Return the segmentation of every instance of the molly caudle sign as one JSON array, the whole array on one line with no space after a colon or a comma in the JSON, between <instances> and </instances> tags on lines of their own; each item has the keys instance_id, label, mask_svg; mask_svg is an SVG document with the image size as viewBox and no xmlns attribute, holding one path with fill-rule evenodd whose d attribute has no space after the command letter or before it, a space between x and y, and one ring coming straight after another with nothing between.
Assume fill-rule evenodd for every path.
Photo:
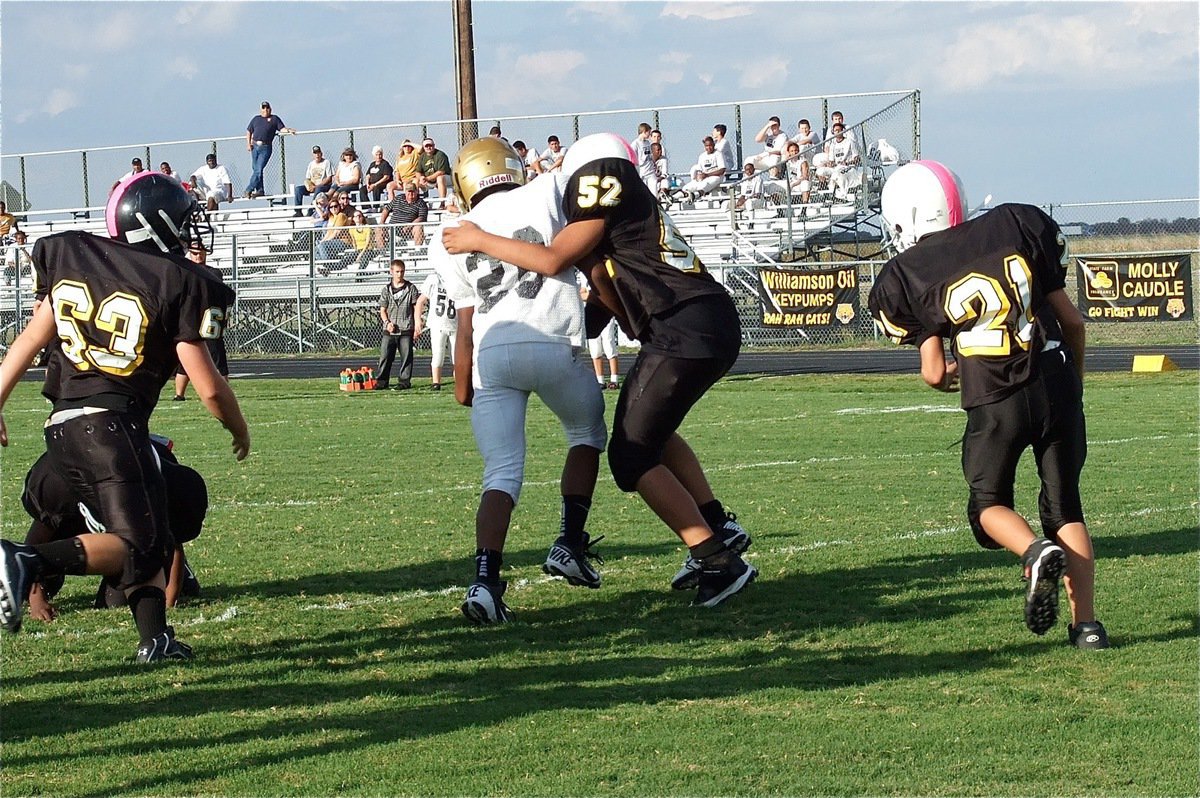
<instances>
[{"instance_id":1,"label":"molly caudle sign","mask_svg":"<svg viewBox=\"0 0 1200 798\"><path fill-rule=\"evenodd\" d=\"M1168 321L1191 320L1193 316L1192 269L1190 255L1183 254L1148 256L1109 256L1090 258L1078 258L1078 299L1081 310L1088 321Z\"/></svg>"}]
</instances>

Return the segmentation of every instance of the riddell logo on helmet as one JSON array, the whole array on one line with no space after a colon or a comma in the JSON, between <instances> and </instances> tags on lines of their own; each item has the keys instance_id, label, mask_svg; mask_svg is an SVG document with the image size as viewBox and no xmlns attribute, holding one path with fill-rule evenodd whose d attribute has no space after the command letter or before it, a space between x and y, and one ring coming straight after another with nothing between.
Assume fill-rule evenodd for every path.
<instances>
[{"instance_id":1,"label":"riddell logo on helmet","mask_svg":"<svg viewBox=\"0 0 1200 798\"><path fill-rule=\"evenodd\" d=\"M482 189L497 185L515 183L516 181L512 175L505 173L489 176L479 179L478 188Z\"/></svg>"}]
</instances>

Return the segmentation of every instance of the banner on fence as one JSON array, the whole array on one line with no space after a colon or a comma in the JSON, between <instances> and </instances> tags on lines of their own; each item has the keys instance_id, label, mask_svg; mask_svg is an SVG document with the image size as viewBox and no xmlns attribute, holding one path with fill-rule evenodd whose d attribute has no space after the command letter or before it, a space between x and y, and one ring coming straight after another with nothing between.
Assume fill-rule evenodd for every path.
<instances>
[{"instance_id":1,"label":"banner on fence","mask_svg":"<svg viewBox=\"0 0 1200 798\"><path fill-rule=\"evenodd\" d=\"M853 266L839 268L803 271L761 268L759 272L759 288L762 325L766 327L825 327L849 324L857 318L860 311L857 268Z\"/></svg>"},{"instance_id":2,"label":"banner on fence","mask_svg":"<svg viewBox=\"0 0 1200 798\"><path fill-rule=\"evenodd\" d=\"M1144 256L1115 256L1076 258L1079 270L1078 295L1080 310L1089 321L1166 321L1189 320L1193 318L1192 270L1190 254Z\"/></svg>"}]
</instances>

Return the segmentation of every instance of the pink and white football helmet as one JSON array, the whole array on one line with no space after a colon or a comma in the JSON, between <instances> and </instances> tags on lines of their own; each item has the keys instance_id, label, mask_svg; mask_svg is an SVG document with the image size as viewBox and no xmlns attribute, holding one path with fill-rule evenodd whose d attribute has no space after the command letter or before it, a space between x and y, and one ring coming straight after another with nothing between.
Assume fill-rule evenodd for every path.
<instances>
[{"instance_id":1,"label":"pink and white football helmet","mask_svg":"<svg viewBox=\"0 0 1200 798\"><path fill-rule=\"evenodd\" d=\"M881 212L884 227L890 243L899 252L905 251L925 235L947 229L966 221L968 215L967 198L960 179L956 174L939 162L928 160L917 160L900 167L887 180L881 193Z\"/></svg>"},{"instance_id":2,"label":"pink and white football helmet","mask_svg":"<svg viewBox=\"0 0 1200 798\"><path fill-rule=\"evenodd\" d=\"M587 163L604 158L621 158L636 164L636 157L630 144L621 136L611 133L598 133L583 137L569 147L562 166L562 173L568 177Z\"/></svg>"}]
</instances>

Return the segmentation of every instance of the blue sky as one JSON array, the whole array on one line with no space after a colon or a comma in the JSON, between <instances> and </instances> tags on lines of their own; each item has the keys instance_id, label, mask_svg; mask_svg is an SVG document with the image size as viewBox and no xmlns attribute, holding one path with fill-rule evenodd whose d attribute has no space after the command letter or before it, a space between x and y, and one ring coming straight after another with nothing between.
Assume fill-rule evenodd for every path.
<instances>
[{"instance_id":1,"label":"blue sky","mask_svg":"<svg viewBox=\"0 0 1200 798\"><path fill-rule=\"evenodd\" d=\"M475 2L473 8L480 116L493 117L920 88L923 156L941 160L963 175L970 196L1039 203L1196 197L1200 190L1198 7L1197 3L801 2ZM451 3L437 2L5 2L0 7L0 145L10 153L241 134L265 97L288 125L302 130L455 117ZM673 147L673 164L682 172L700 147L690 139Z\"/></svg>"}]
</instances>

